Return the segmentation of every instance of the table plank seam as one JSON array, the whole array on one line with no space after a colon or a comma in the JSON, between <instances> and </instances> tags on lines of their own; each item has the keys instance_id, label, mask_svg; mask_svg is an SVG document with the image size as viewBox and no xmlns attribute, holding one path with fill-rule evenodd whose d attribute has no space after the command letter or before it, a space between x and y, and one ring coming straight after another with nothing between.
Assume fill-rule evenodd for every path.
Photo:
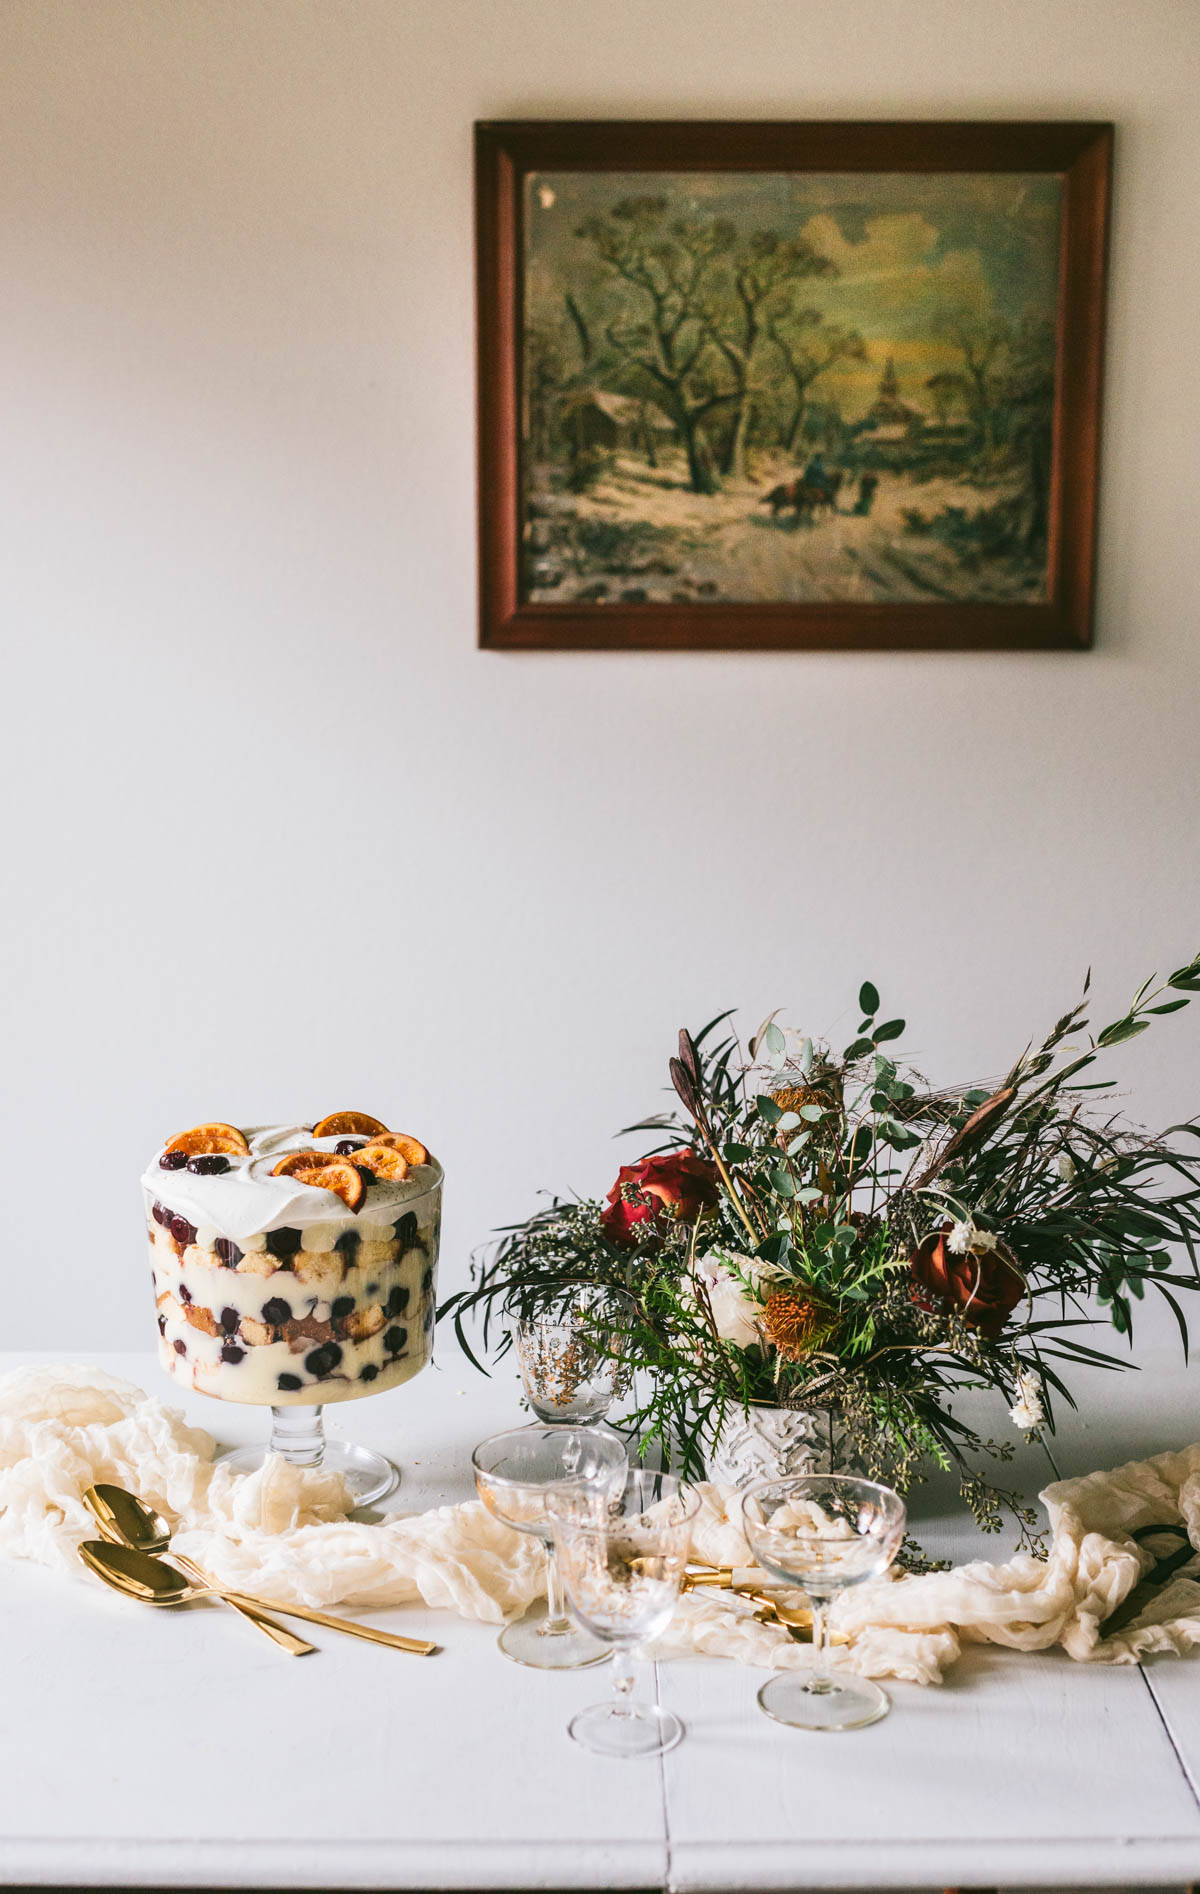
<instances>
[{"instance_id":1,"label":"table plank seam","mask_svg":"<svg viewBox=\"0 0 1200 1894\"><path fill-rule=\"evenodd\" d=\"M662 1820L663 1842L663 1894L672 1894L674 1887L669 1796L667 1782L667 1757L661 1754L657 1761ZM662 1704L660 1666L657 1660L654 1667L656 1701ZM686 1727L684 1741L688 1740Z\"/></svg>"},{"instance_id":2,"label":"table plank seam","mask_svg":"<svg viewBox=\"0 0 1200 1894\"><path fill-rule=\"evenodd\" d=\"M1168 1715L1158 1695L1153 1679L1144 1665L1139 1664L1138 1669L1172 1750L1175 1755L1196 1807L1200 1811L1200 1787L1176 1738Z\"/></svg>"}]
</instances>

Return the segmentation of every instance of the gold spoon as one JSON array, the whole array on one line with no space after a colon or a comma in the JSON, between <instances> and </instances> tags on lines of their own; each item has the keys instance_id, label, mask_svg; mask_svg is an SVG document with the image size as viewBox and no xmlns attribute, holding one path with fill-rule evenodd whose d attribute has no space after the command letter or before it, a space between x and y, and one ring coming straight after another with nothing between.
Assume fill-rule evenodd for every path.
<instances>
[{"instance_id":1,"label":"gold spoon","mask_svg":"<svg viewBox=\"0 0 1200 1894\"><path fill-rule=\"evenodd\" d=\"M431 1655L441 1648L431 1641L411 1639L294 1604L264 1600L206 1583L202 1585L189 1584L181 1575L163 1561L137 1549L100 1540L84 1542L79 1549L80 1558L102 1579L115 1589L142 1602L168 1606L189 1602L205 1596L215 1596L258 1611L267 1610L308 1621L364 1640L414 1654Z\"/></svg>"},{"instance_id":2,"label":"gold spoon","mask_svg":"<svg viewBox=\"0 0 1200 1894\"><path fill-rule=\"evenodd\" d=\"M170 1544L171 1530L165 1519L135 1495L117 1485L99 1484L88 1488L83 1497L84 1503L95 1520L104 1540L150 1554L164 1553ZM312 1654L317 1648L264 1614L231 1602L231 1607L290 1655ZM195 1563L182 1554L175 1553L176 1564L194 1579L207 1584L207 1577Z\"/></svg>"}]
</instances>

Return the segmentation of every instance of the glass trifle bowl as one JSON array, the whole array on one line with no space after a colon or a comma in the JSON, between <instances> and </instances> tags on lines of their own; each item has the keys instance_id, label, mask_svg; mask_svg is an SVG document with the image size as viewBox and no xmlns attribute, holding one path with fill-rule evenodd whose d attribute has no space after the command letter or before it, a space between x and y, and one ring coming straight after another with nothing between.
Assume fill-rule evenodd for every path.
<instances>
[{"instance_id":1,"label":"glass trifle bowl","mask_svg":"<svg viewBox=\"0 0 1200 1894\"><path fill-rule=\"evenodd\" d=\"M241 1471L257 1470L269 1454L344 1474L360 1505L384 1496L399 1477L389 1461L371 1450L324 1436L323 1407L387 1390L413 1378L431 1358L443 1173L420 1141L360 1112L341 1112L309 1125L240 1128L212 1122L179 1134L154 1155L143 1176L162 1365L178 1383L220 1399L272 1408L270 1443L224 1456Z\"/></svg>"}]
</instances>

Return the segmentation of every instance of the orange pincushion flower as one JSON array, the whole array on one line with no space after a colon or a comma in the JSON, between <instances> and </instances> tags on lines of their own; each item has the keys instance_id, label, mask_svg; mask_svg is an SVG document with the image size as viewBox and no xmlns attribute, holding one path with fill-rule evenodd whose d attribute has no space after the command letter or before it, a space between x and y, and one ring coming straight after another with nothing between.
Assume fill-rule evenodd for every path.
<instances>
[{"instance_id":1,"label":"orange pincushion flower","mask_svg":"<svg viewBox=\"0 0 1200 1894\"><path fill-rule=\"evenodd\" d=\"M800 1286L780 1286L769 1295L762 1311L762 1325L769 1341L786 1360L799 1361L829 1335L834 1324L833 1312L813 1293Z\"/></svg>"}]
</instances>

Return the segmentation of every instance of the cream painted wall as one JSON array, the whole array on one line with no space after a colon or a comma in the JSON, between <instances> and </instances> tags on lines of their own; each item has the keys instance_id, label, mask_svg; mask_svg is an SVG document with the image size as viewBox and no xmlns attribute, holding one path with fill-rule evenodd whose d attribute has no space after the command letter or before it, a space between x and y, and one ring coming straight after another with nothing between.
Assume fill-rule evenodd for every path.
<instances>
[{"instance_id":1,"label":"cream painted wall","mask_svg":"<svg viewBox=\"0 0 1200 1894\"><path fill-rule=\"evenodd\" d=\"M4 633L3 1194L12 1259L4 1340L22 1346L134 1345L151 1335L135 1178L160 1134L212 1113L244 1121L362 1104L429 1136L451 1173L444 1281L461 1277L469 1248L548 1186L606 1187L619 1156L608 1134L653 1104L675 1029L735 1002L841 1030L864 974L912 1021L911 1048L948 1079L992 1072L1070 997L1090 960L1107 1010L1151 967L1176 964L1197 947L1197 372L1200 10L1191 0L738 0L6 0L0 11L0 624ZM1091 655L499 656L474 649L471 120L517 116L1111 116L1119 126L1098 644ZM1200 1022L1188 1014L1128 1050L1136 1106L1153 1117L1200 1103Z\"/></svg>"}]
</instances>

